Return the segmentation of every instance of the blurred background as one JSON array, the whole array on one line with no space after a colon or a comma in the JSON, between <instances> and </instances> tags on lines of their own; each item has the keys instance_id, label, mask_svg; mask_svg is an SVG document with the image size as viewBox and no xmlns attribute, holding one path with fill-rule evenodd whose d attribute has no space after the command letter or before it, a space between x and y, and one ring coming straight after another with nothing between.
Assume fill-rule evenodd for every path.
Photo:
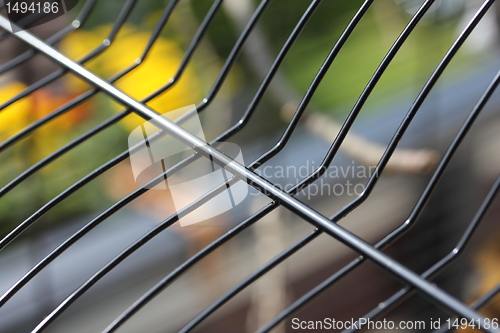
<instances>
[{"instance_id":1,"label":"blurred background","mask_svg":"<svg viewBox=\"0 0 500 333\"><path fill-rule=\"evenodd\" d=\"M373 192L364 203L340 221L341 225L373 244L405 221L430 180L431 172L499 68L499 4L494 4L455 56L419 110L398 146L408 153L425 153L399 163L382 174ZM163 28L159 23L164 17L168 1L81 0L75 8L57 19L29 29L44 40L71 25L74 30L54 45L63 53L77 62L100 46L102 50L83 65L107 80L134 65L138 66L113 83L139 101L144 99L174 78L190 44L214 2L210 0L179 0ZM369 167L375 165L426 81L483 2L479 0L436 0L403 45L364 104L351 131L354 138L345 141L324 177L317 181L315 189L301 192L297 197L326 216L332 216L358 196L371 175ZM219 88L216 83L239 37L260 1L226 0L219 9L184 71L170 88L147 103L161 114L193 103L203 110L200 116L207 141L213 140L240 120L247 109L273 61L310 2L302 0L274 0L266 8ZM109 160L126 151L128 134L145 120L130 112L14 186L11 181L52 153L126 108L99 91L70 109L9 146L0 145L0 234L3 238L60 193ZM306 108L305 116L282 151L257 170L265 177L285 188L302 180L301 168L310 174L321 162L339 129L388 50L423 2L419 0L375 0L337 56ZM495 92L465 139L413 227L384 251L419 274L450 252L466 229L498 174L500 163L500 96ZM311 225L280 207L205 257L127 322L119 332L175 332L234 285L314 229ZM48 328L47 332L100 332L139 297L180 264L271 201L251 188L249 196L239 206L210 220L182 229L177 223L161 233L99 281ZM150 190L107 218L45 268L0 309L0 332L29 332L66 297L127 246L175 212L169 190ZM329 52L363 2L323 0L290 50L247 124L227 141L240 145L247 165L275 145ZM329 236L320 236L217 310L195 332L253 332L302 295L359 255ZM137 188L128 157L57 204L0 251L0 288L2 294L56 247L106 209ZM0 41L0 140L2 144L33 123L52 114L94 87L68 72L27 94L27 90L60 68L39 54L5 71L12 60L29 49L9 35ZM274 331L291 332L291 319L320 320L327 317L342 320L360 317L401 288L401 284L370 263L365 263L297 312ZM499 205L496 201L481 223L467 251L435 280L440 287L469 304L500 281ZM416 293L384 316L393 320L424 320L449 316ZM497 296L483 312L486 316L500 318L500 300ZM160 34L141 63L135 60L143 56L154 30ZM116 23L128 4L130 8L122 25Z\"/></svg>"}]
</instances>

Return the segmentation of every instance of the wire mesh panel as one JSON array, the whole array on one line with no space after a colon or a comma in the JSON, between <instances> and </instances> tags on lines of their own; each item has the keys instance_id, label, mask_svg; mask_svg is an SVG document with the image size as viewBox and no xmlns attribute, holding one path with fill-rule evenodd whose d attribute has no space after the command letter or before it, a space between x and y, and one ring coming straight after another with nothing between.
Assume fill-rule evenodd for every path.
<instances>
[{"instance_id":1,"label":"wire mesh panel","mask_svg":"<svg viewBox=\"0 0 500 333\"><path fill-rule=\"evenodd\" d=\"M481 311L500 292L500 285L493 273L486 276L496 283L471 301L433 280L464 255L499 191L498 165L491 161L494 177L481 184L481 197L466 206L474 211L463 225L445 221L454 232L444 232L445 253L417 268L397 256L392 246L428 218L427 207L442 205L436 194L443 182L465 185L465 172L449 173L458 152L469 143L476 121L485 113L495 120L495 93L500 77L494 51L488 51L487 84L468 84L461 95L478 91L463 117L455 127L455 111L442 115L434 92L444 89L441 82L455 62L466 68L483 57L461 53L468 43L496 30L494 1L357 1L305 2L230 0L149 2L88 0L77 3L61 1L33 2L4 1L0 18L2 51L0 123L2 167L0 195L2 220L0 250L13 257L18 243L37 244L20 272L4 263L5 285L0 301L6 317L21 317L5 331L68 331L62 322L70 322L73 330L94 331L89 322L99 314L65 316L85 298L100 298L93 290L109 277L130 275L129 284L121 289L108 315L116 319L96 324L102 332L151 330L146 321L130 326L152 303L162 312L157 298L168 291L189 318L178 324L155 327L155 331L267 331L336 329L340 331L383 330L447 331L471 328L486 332L500 332L497 314ZM314 283L293 297L281 294L284 288L280 268L314 244L337 244L350 253L321 279L308 276ZM229 261L222 249L243 237L248 230L254 230L254 236L244 238L266 262L250 269L243 253L236 262L245 268L230 285L216 284L208 277L200 282L213 295L192 310L186 300L206 297L184 286L190 270L203 277L214 260ZM412 99L398 115L382 121L383 145L367 138L370 131L357 126L363 109L376 105L382 91L394 101L397 89L413 91ZM418 191L405 181L390 183L402 193L415 193L410 206L384 201L397 223L389 227L376 224L377 212L382 209L370 203L387 195L379 189L395 173L419 179ZM399 147L428 108L435 121L445 124L430 134L419 134L420 139L454 131L439 149ZM434 319L406 321L406 327L383 324L382 319L416 295L435 313ZM253 300L248 318L268 318L248 324L230 322L223 328L209 325L220 320L219 309L243 296ZM344 307L351 301L365 312L335 325L337 314L328 312L328 320L306 321L297 316L306 308ZM364 295L355 303L356 289L365 282L355 272L367 267L379 272L380 280L395 283L375 297ZM346 197L335 192L336 186L322 183L340 164L344 181L356 166L356 178L365 169L364 182ZM366 45L363 61L372 70L357 90L350 80L359 69L335 65L357 53ZM276 173L265 172L278 166L290 173L309 151L318 153L318 163L295 174L293 182L284 187ZM339 27L333 37L319 39L320 48L313 48L312 37L331 21ZM354 97L345 114L326 115L317 105L337 105L341 111L349 95ZM139 287L132 277L140 271L159 273ZM321 304L315 301L346 281L351 283ZM414 72L416 83L397 71L420 65ZM330 255L318 252L300 260L305 264ZM424 55L441 47L442 51L429 66ZM8 308L19 301L26 309L40 303L30 313ZM420 256L436 251L421 238ZM151 214L158 219L145 230L138 226ZM432 45L432 33L452 37L449 46L437 37ZM351 215L364 223L360 229L350 229ZM63 276L77 283L68 290L62 287ZM50 17L58 6L71 9L57 17ZM306 131L315 134L316 140L296 139ZM95 246L91 260L77 255ZM62 260L69 261L65 270L51 269ZM263 287L250 295L244 293L259 282ZM112 232L105 229L110 221L121 221ZM271 229L265 219L275 216L278 221ZM499 267L496 254L486 267ZM281 304L271 310L265 305L281 299ZM225 141L233 141L234 152L224 147ZM206 167L212 179L208 181L201 170ZM38 303L25 296L34 291ZM167 247L168 260L158 255ZM340 76L335 90L328 85ZM418 56L412 60L407 56L412 49ZM342 155L353 159L352 165L342 160ZM291 229L302 230L285 239ZM382 32L370 31L370 22ZM98 247L99 236L107 246Z\"/></svg>"}]
</instances>

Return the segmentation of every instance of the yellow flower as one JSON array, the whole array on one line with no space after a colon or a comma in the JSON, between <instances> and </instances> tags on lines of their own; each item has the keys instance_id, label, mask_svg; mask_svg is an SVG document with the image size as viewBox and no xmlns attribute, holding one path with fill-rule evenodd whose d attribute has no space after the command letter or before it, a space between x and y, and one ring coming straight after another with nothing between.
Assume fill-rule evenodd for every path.
<instances>
[{"instance_id":1,"label":"yellow flower","mask_svg":"<svg viewBox=\"0 0 500 333\"><path fill-rule=\"evenodd\" d=\"M32 100L30 96L27 96L12 104L0 111L0 140L2 141L15 134L30 123L30 112L32 105ZM26 85L19 82L11 82L0 87L0 104L3 104L21 92L26 88Z\"/></svg>"}]
</instances>

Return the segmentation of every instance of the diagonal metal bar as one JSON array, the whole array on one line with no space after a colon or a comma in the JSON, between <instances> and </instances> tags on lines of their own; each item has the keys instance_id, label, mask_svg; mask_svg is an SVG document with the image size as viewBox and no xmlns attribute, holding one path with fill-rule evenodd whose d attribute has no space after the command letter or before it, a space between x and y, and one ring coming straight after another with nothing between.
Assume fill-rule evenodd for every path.
<instances>
[{"instance_id":1,"label":"diagonal metal bar","mask_svg":"<svg viewBox=\"0 0 500 333\"><path fill-rule=\"evenodd\" d=\"M455 51L457 50L460 45L460 43L457 43L453 46L451 50L453 51L455 46ZM343 274L336 275L337 277L342 276L350 270L344 270L340 272ZM470 29L475 25L471 25L471 27L466 28L466 32L469 31L470 33ZM464 39L467 37L467 33L463 33L462 39ZM445 62L440 64L443 66L443 68L446 64ZM349 269L356 267L356 265L352 266L350 266ZM398 231L401 232L405 230L403 229ZM406 223L402 225L406 227ZM332 217L333 220L336 217ZM480 18L480 17L476 19L479 20ZM460 38L457 40L460 41ZM394 141L391 143L394 144ZM404 132L404 129L403 131L400 132ZM336 279L332 280L335 281ZM426 5L422 6L425 7L425 6ZM282 320L284 318L283 316ZM452 53L454 52L449 52ZM445 59L446 61L446 56Z\"/></svg>"},{"instance_id":2,"label":"diagonal metal bar","mask_svg":"<svg viewBox=\"0 0 500 333\"><path fill-rule=\"evenodd\" d=\"M279 206L277 202L273 201L253 215L238 225L197 253L169 274L139 299L115 320L106 330L106 332L113 332L151 300L174 281L207 255L226 242L231 239L243 230L265 216ZM303 100L309 100L308 95L313 94L341 48L373 2L370 0L366 0L363 4L348 25L333 48L313 81ZM325 171L332 159L327 156L314 172L303 180L298 184L289 190L288 194L295 195L308 185L321 176ZM135 247L139 247L142 242L142 238L125 250L124 252ZM124 260L123 256L119 255L109 264L113 264L118 260ZM83 287L87 284L91 285L92 278L81 287ZM258 166L260 163L251 163ZM99 272L93 276L98 277ZM304 108L307 102L303 103ZM320 232L317 228L315 232ZM149 233L143 237L149 236Z\"/></svg>"},{"instance_id":3,"label":"diagonal metal bar","mask_svg":"<svg viewBox=\"0 0 500 333\"><path fill-rule=\"evenodd\" d=\"M301 21L296 30L292 34L284 47L284 49L288 48L293 42L296 38L304 25L307 19L310 15L308 12L305 16L304 20ZM282 57L278 57L275 63L274 64L272 69L270 69L270 74L267 78L269 81L275 71L275 67L279 66L280 62L281 64ZM30 273L36 272L37 271L35 270L40 268L38 264ZM43 260L40 264L47 262L50 256L46 258L47 260ZM5 298L7 294L5 294L3 299L2 300L2 305L5 301ZM101 215L104 216L110 216L106 212ZM172 172L170 170L166 172L169 174ZM162 180L162 176L161 175L158 179ZM66 243L62 245L67 245L68 243L69 242L64 242ZM147 188L151 187L148 184ZM55 250L59 252L60 249ZM73 239L69 240L67 241L72 241ZM87 228L85 227L85 229L89 229ZM18 287L17 285L14 287ZM281 56L284 56L284 52L283 55ZM80 231L79 234L81 234ZM53 255L52 258L54 258Z\"/></svg>"},{"instance_id":4,"label":"diagonal metal bar","mask_svg":"<svg viewBox=\"0 0 500 333\"><path fill-rule=\"evenodd\" d=\"M138 115L151 122L156 126L164 130L177 139L207 158L213 158L214 162L225 167L239 178L246 181L260 191L280 202L286 207L314 225L325 230L330 235L367 257L384 270L405 283L409 283L417 288L425 295L438 303L447 310L472 320L484 322L484 318L447 293L436 287L413 272L390 258L347 230L335 224L319 213L298 200L290 196L254 172L251 172L244 167L221 152L208 145L202 140L173 123L145 105L137 101L80 65L75 63L53 48L26 31L21 31L13 35L17 38L26 43L94 85L99 86L102 90L121 103L133 108ZM10 23L4 16L0 16L0 27L7 30ZM494 332L499 330L490 330Z\"/></svg>"},{"instance_id":5,"label":"diagonal metal bar","mask_svg":"<svg viewBox=\"0 0 500 333\"><path fill-rule=\"evenodd\" d=\"M419 202L410 216L409 220L414 221L430 194L442 174L450 159L475 119L483 108L485 104L493 93L499 82L500 74L497 75L484 94L475 109L471 113L463 127L452 144L447 154L441 163L441 167L436 172L427 191L424 192L423 197ZM266 326L265 332L274 327L290 313L284 313L271 323L273 324ZM201 315L192 320L186 327L192 328L206 317ZM231 297L235 294L229 294L220 298L213 306L220 306ZM302 299L294 304L293 311L301 307L306 301L310 300L311 296L309 293L307 299ZM326 286L322 284L321 288L315 289L316 292L322 291ZM363 258L355 260L356 265L357 264L363 262ZM211 305L203 313L212 309ZM297 250L292 247L288 250L292 251ZM330 284L338 279L333 279L329 282ZM398 229L397 230L400 234L403 230ZM454 249L453 255L458 254L454 251L458 249ZM357 266L353 265L350 267L351 269ZM343 272L347 273L349 271L345 270ZM340 274L335 276L345 276ZM251 281L246 281L242 283L248 282L251 283ZM403 226L407 225L406 221ZM255 274L259 274L258 270ZM333 220L336 217L332 217ZM392 233L390 236L394 236Z\"/></svg>"},{"instance_id":6,"label":"diagonal metal bar","mask_svg":"<svg viewBox=\"0 0 500 333\"><path fill-rule=\"evenodd\" d=\"M384 59L388 63L396 53L400 46L404 41L406 36L408 36L411 30L429 7L432 2L430 1L423 5L421 9L403 32L389 52L389 56ZM186 327L190 329L194 327L198 324L217 308L226 302L236 293L228 292L189 323ZM259 167L265 160L277 153L283 145L281 145L281 141L287 140L287 131L285 133L282 139L275 147L264 154L256 161L251 164L249 168ZM255 272L255 276L260 276L260 274L272 268L276 265L280 263L279 259L269 263L259 270ZM239 284L234 290L239 290L244 288L254 281L252 278L249 278ZM283 253L282 260L293 254L300 247L292 247ZM311 97L307 93L298 109L303 111L310 98ZM314 239L306 236L306 237L300 241L306 243ZM315 79L318 84L321 80L322 76L318 75ZM378 68L382 72L386 67L384 63ZM294 128L296 124L292 121L287 130L291 128ZM275 205L272 203L265 208L274 209ZM312 233L315 235L319 235L321 231L317 229ZM322 165L318 170L324 170L325 165ZM307 179L312 180L314 173L307 178ZM300 188L300 184L292 189L295 190ZM330 151L332 158L336 152ZM166 284L162 282L157 285L165 286ZM333 51L331 55L337 55ZM298 122L299 114L296 118ZM116 328L116 326L109 326L111 327ZM315 90L307 90L309 92ZM342 44L336 46L342 46ZM326 159L328 161L328 155ZM154 290L157 290L155 286ZM126 311L130 314L128 310Z\"/></svg>"},{"instance_id":7,"label":"diagonal metal bar","mask_svg":"<svg viewBox=\"0 0 500 333\"><path fill-rule=\"evenodd\" d=\"M132 111L128 109L122 113L104 122L42 160L21 174L0 190L0 197L7 193L35 172L39 170L43 167L102 130L115 123ZM224 82L242 47L248 36L266 7L261 10L257 11L248 24L235 45L222 70L216 80L208 96L199 104L198 111L202 111L212 100ZM29 127L22 131L0 145L0 152L21 139L35 129L67 111L97 93L99 89L93 89L76 98L74 101L68 103L52 113L30 125ZM173 86L174 83L178 80L185 69L194 49L199 43L206 28L220 6L222 0L218 0L211 8L208 19L201 26L191 44L186 55L183 60L179 69L172 79L169 80L167 84L143 102L144 103L157 96ZM110 80L110 82L114 82L138 66L144 59L163 28L178 0L170 2L156 26L142 55L132 66ZM249 110L253 110L256 103L262 96L257 94ZM251 112L246 112L244 116L248 116ZM271 77L275 74L274 72L267 76ZM277 70L277 66L273 66L273 70ZM260 94L264 91L261 86ZM186 119L179 119L180 122Z\"/></svg>"},{"instance_id":8,"label":"diagonal metal bar","mask_svg":"<svg viewBox=\"0 0 500 333\"><path fill-rule=\"evenodd\" d=\"M229 158L217 150L208 146L202 141L166 119L161 117L152 110L138 102L85 69L62 55L33 36L25 32L21 32L15 36L26 42L61 64L95 84L122 103L134 108L136 113L147 119L151 119L154 123L168 132L206 157L212 157L218 163L224 165L239 177L248 179L253 186L264 192L313 224L325 229L330 234L349 246L367 256L378 265L397 277L415 286L425 294L443 305L450 310L468 318L477 318L481 320L480 316L450 296L421 278L360 239L339 226L332 224L322 215L281 191L265 180ZM0 27L8 23L4 17L0 17Z\"/></svg>"}]
</instances>

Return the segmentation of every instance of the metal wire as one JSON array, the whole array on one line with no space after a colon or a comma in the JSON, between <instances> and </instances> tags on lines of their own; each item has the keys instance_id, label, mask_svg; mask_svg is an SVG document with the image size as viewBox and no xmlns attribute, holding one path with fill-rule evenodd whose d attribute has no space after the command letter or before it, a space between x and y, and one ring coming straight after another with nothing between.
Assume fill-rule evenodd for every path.
<instances>
[{"instance_id":1,"label":"metal wire","mask_svg":"<svg viewBox=\"0 0 500 333\"><path fill-rule=\"evenodd\" d=\"M485 320L476 310L500 291L500 284L469 307L430 282L430 278L445 267L462 252L500 187L500 176L454 250L420 276L380 251L413 225L460 144L499 83L500 72L496 75L454 139L428 184L406 221L376 244L372 246L336 223L362 204L370 195L399 142L421 106L452 59L495 0L486 1L453 44L424 86L390 141L363 193L329 219L294 197L321 176L330 165L368 98L393 59L434 1L425 1L396 40L372 76L352 109L318 168L286 193L254 171L275 156L287 145L310 101L339 52L374 0L366 0L354 16L320 68L281 137L273 147L247 166L239 164L212 146L240 131L248 122L293 44L322 0L313 0L287 39L240 120L208 145L178 125L187 119L182 117L173 123L144 105L170 88L179 80L222 4L222 0L214 1L187 49L175 74L163 87L139 102L111 85L141 65L173 12L179 0L170 0L154 29L140 58L129 67L105 81L81 65L104 52L111 43L133 10L136 0L127 0L106 39L78 62L72 61L50 46L81 26L92 10L96 0L89 0L85 4L76 21L64 28L44 42L27 32L10 33L8 20L0 15L0 27L6 31L0 37L11 35L25 43L31 49L0 67L0 75L28 60L38 52L57 63L61 68L38 81L0 106L0 111L71 71L87 81L93 88L38 120L0 144L0 152L4 151L39 128L76 107L99 92L105 93L125 106L125 110L111 117L44 158L23 172L0 190L0 198L26 180L30 176L98 133L105 130L133 112L156 125L161 130L150 139L154 140L167 133L194 149L195 153L120 200L104 211L65 241L37 264L8 290L0 299L0 308L44 268L92 229L173 173L199 158L207 157L229 169L234 176L159 224L127 248L86 281L51 312L32 332L41 332L99 280L147 242L178 220L180 215L194 211L236 182L243 180L271 199L270 203L223 235L175 269L119 316L104 332L112 332L116 330L170 284L201 260L224 243L278 207L283 206L317 228L250 275L223 295L182 328L181 333L190 331L234 296L324 232L360 253L360 257L343 268L300 298L259 331L267 332L367 259L407 286L365 316L372 318L380 315L409 294L416 291L452 314L481 322ZM127 150L101 166L65 190L21 223L0 242L0 251L40 218L69 196L129 156ZM262 0L239 37L208 94L197 106L198 113L203 111L218 94L247 39L271 1ZM487 332L499 332L494 329L483 329ZM140 148L139 143L131 152Z\"/></svg>"}]
</instances>

